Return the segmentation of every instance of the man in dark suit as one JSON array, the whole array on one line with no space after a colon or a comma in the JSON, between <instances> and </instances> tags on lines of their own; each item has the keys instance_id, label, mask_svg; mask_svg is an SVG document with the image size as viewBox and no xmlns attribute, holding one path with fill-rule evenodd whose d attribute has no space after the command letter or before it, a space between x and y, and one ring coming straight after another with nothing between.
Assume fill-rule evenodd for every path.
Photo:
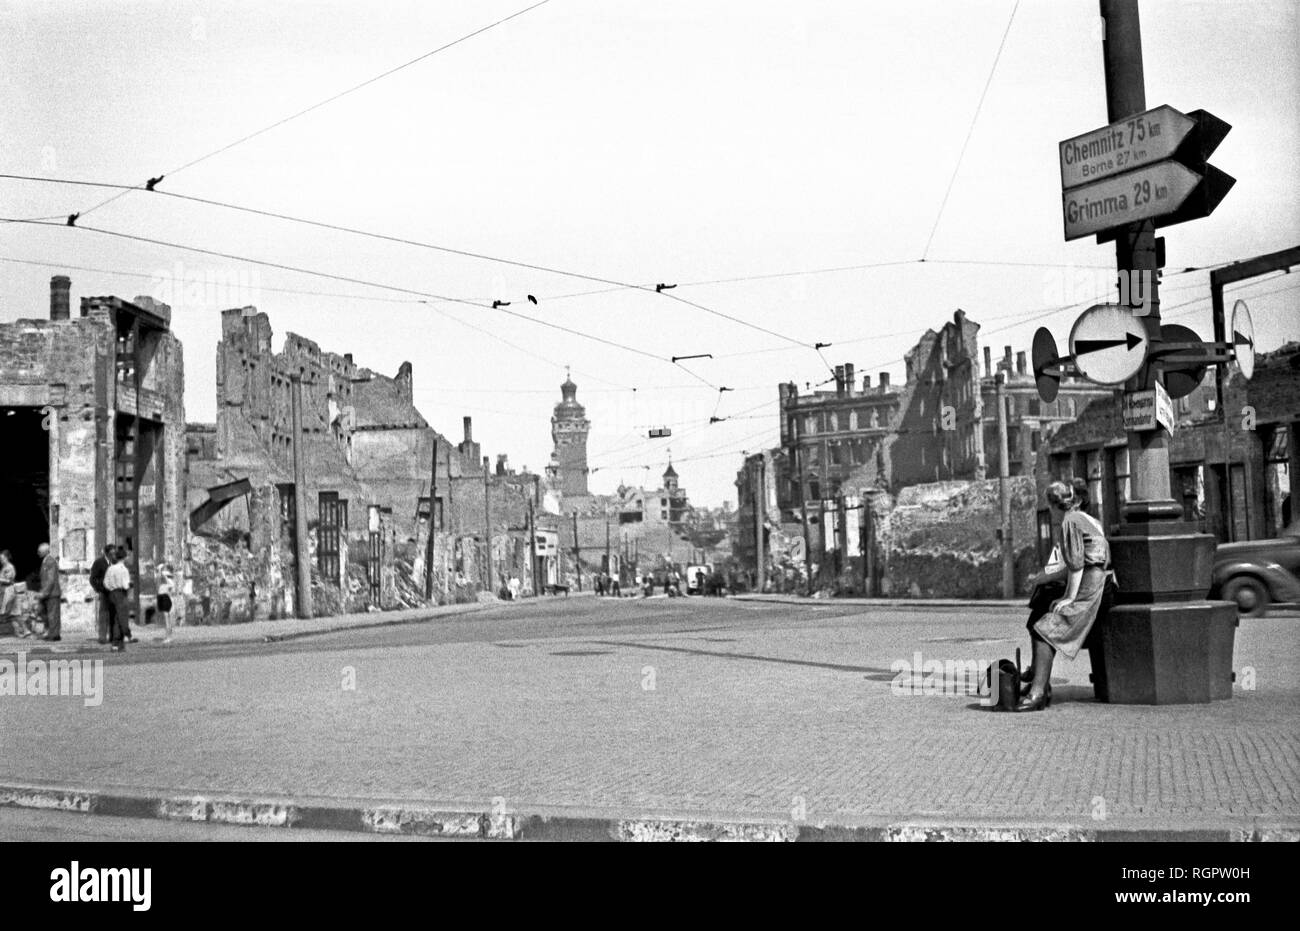
<instances>
[{"instance_id":1,"label":"man in dark suit","mask_svg":"<svg viewBox=\"0 0 1300 931\"><path fill-rule=\"evenodd\" d=\"M107 570L111 563L115 549L114 545L104 546L103 554L94 561L90 570L89 583L96 594L97 610L97 626L98 642L103 645L109 641L109 616L110 612L109 597L104 587L103 582Z\"/></svg>"},{"instance_id":2,"label":"man in dark suit","mask_svg":"<svg viewBox=\"0 0 1300 931\"><path fill-rule=\"evenodd\" d=\"M48 543L42 543L38 548L38 555L41 559L40 573L40 585L38 600L45 626L45 633L42 639L48 641L61 641L61 604L62 594L60 585L58 560L52 553Z\"/></svg>"}]
</instances>

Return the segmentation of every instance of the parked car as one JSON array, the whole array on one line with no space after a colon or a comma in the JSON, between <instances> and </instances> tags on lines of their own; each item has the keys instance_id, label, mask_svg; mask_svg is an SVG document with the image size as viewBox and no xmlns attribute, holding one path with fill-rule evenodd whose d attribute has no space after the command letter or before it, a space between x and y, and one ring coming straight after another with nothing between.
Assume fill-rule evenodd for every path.
<instances>
[{"instance_id":1,"label":"parked car","mask_svg":"<svg viewBox=\"0 0 1300 931\"><path fill-rule=\"evenodd\" d=\"M1216 549L1211 596L1236 603L1242 616L1261 617L1266 613L1270 604L1280 602L1300 602L1300 521L1295 521L1274 539L1239 542L1219 545Z\"/></svg>"}]
</instances>

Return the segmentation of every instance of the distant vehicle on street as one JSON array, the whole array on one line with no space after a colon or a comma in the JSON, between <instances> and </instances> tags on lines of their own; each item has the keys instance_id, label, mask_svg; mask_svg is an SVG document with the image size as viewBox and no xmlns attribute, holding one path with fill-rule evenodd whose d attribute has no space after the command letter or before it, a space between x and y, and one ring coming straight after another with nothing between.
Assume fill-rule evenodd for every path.
<instances>
[{"instance_id":1,"label":"distant vehicle on street","mask_svg":"<svg viewBox=\"0 0 1300 931\"><path fill-rule=\"evenodd\" d=\"M686 595L704 595L704 585L713 572L711 563L702 565L692 565L687 567L685 572L686 582Z\"/></svg>"},{"instance_id":2,"label":"distant vehicle on street","mask_svg":"<svg viewBox=\"0 0 1300 931\"><path fill-rule=\"evenodd\" d=\"M1221 544L1216 549L1211 596L1235 602L1242 617L1263 617L1271 604L1281 602L1300 602L1300 520L1294 522L1273 539Z\"/></svg>"}]
</instances>

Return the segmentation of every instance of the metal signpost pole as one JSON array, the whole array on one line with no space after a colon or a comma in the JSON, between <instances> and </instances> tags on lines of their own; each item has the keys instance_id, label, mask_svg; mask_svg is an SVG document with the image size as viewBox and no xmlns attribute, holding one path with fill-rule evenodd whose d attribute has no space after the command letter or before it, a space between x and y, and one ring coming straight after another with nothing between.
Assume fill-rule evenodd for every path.
<instances>
[{"instance_id":1,"label":"metal signpost pole","mask_svg":"<svg viewBox=\"0 0 1300 931\"><path fill-rule=\"evenodd\" d=\"M1123 525L1110 542L1121 600L1098 627L1091 648L1094 684L1099 700L1149 704L1199 702L1232 697L1231 663L1236 611L1231 605L1203 600L1209 589L1215 538L1195 532L1181 521L1182 506L1171 498L1168 440L1173 424L1158 422L1127 430L1131 489L1123 508ZM1114 130L1132 137L1146 108L1137 0L1099 0L1105 29L1103 54L1109 120ZM1158 291L1158 249L1153 218L1121 226L1115 232L1120 293L1134 319L1132 329L1123 334L1131 349L1145 343L1143 353L1159 346L1161 337ZM1165 390L1160 365L1149 355L1126 385L1130 393L1151 392L1156 409ZM1072 352L1087 354L1077 341ZM1098 359L1105 350L1090 351Z\"/></svg>"}]
</instances>

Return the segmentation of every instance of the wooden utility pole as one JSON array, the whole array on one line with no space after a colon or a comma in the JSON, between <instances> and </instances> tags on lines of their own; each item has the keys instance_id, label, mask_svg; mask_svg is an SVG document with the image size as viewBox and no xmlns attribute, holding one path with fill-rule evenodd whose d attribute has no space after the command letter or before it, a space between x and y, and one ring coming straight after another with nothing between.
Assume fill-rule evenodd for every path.
<instances>
[{"instance_id":1,"label":"wooden utility pole","mask_svg":"<svg viewBox=\"0 0 1300 931\"><path fill-rule=\"evenodd\" d=\"M306 507L305 466L302 444L303 427L302 418L302 380L300 374L291 374L291 400L292 452L294 483L296 595L298 618L312 618L314 613L312 595Z\"/></svg>"},{"instance_id":2,"label":"wooden utility pole","mask_svg":"<svg viewBox=\"0 0 1300 931\"><path fill-rule=\"evenodd\" d=\"M438 453L438 436L433 434L433 448L431 458L431 474L429 504L429 521L426 545L425 568L425 594L426 600L432 600L434 576L433 564L436 551L435 538L437 519L437 475Z\"/></svg>"},{"instance_id":3,"label":"wooden utility pole","mask_svg":"<svg viewBox=\"0 0 1300 931\"><path fill-rule=\"evenodd\" d=\"M577 590L582 591L581 572L581 562L580 547L578 533L578 516L576 511L573 512L574 553Z\"/></svg>"},{"instance_id":4,"label":"wooden utility pole","mask_svg":"<svg viewBox=\"0 0 1300 931\"><path fill-rule=\"evenodd\" d=\"M445 514L453 515L453 485L451 469L451 452L449 448L446 463L446 468L448 475ZM447 570L444 574L444 592L449 591L450 581L449 577L451 566L447 565ZM457 540L453 535L453 549L452 556L455 557L455 547ZM453 527L459 527L459 523L454 518L448 518L452 521Z\"/></svg>"},{"instance_id":5,"label":"wooden utility pole","mask_svg":"<svg viewBox=\"0 0 1300 931\"><path fill-rule=\"evenodd\" d=\"M756 578L758 592L764 592L766 588L766 566L764 541L765 505L765 496L764 492L765 472L763 458L761 452L757 457L753 486L753 503L755 518Z\"/></svg>"},{"instance_id":6,"label":"wooden utility pole","mask_svg":"<svg viewBox=\"0 0 1300 931\"><path fill-rule=\"evenodd\" d=\"M483 473L483 485L485 504L485 538L486 590L490 595L493 591L493 548L489 493L490 465L489 457L485 455L482 459Z\"/></svg>"},{"instance_id":7,"label":"wooden utility pole","mask_svg":"<svg viewBox=\"0 0 1300 931\"><path fill-rule=\"evenodd\" d=\"M1011 524L1011 504L1009 490L1009 450L1005 383L1009 373L1001 362L995 378L999 445L999 476L998 480L1000 511L1000 528L999 532L1002 568L1001 577L1002 598L1007 599L1014 598L1014 553Z\"/></svg>"},{"instance_id":8,"label":"wooden utility pole","mask_svg":"<svg viewBox=\"0 0 1300 931\"><path fill-rule=\"evenodd\" d=\"M807 509L805 477L804 472L804 453L801 443L801 429L799 425L799 418L797 414L794 418L794 428L795 440L794 453L796 461L803 540L805 545L804 555L806 584L806 595L811 596L813 590L812 563L812 554Z\"/></svg>"}]
</instances>

